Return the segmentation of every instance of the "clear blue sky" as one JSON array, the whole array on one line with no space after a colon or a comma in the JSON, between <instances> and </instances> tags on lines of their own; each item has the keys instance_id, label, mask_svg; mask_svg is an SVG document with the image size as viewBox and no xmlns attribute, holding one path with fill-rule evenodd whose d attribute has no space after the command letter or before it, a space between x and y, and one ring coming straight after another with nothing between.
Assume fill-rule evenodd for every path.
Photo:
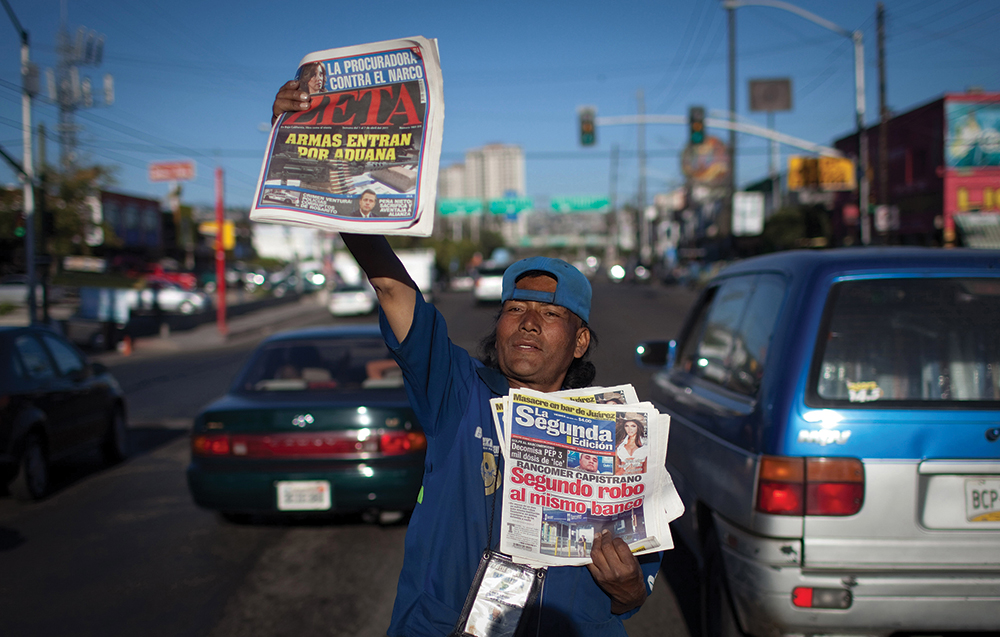
<instances>
[{"instance_id":1,"label":"clear blue sky","mask_svg":"<svg viewBox=\"0 0 1000 637\"><path fill-rule=\"evenodd\" d=\"M683 115L691 105L704 105L709 113L727 108L726 14L718 0L672 0L624 2L513 0L501 3L453 2L371 3L156 0L8 0L22 26L31 33L32 59L44 69L56 66L55 42L63 11L70 32L83 25L106 37L102 66L80 69L98 85L105 72L115 76L116 103L77 112L84 161L117 166L117 190L160 199L168 187L146 180L149 161L190 158L198 162L198 179L185 185L185 203L212 204L214 169L218 165L226 169L226 205L249 205L260 166L273 95L282 82L291 78L302 55L312 51L412 35L439 38L446 104L442 165L461 161L466 149L493 142L519 144L526 153L528 195L541 201L550 196L608 194L611 145L619 145L618 199L635 197L638 180L635 127L599 127L596 147L579 147L575 109L588 103L602 116L634 114L640 88L645 94L646 113ZM765 114L748 112L747 81L753 78L791 77L795 110L774 116L778 131L826 145L854 129L854 68L851 41L788 12L762 6L737 9L738 113L761 125ZM971 85L1000 92L1000 4L995 0L886 0L888 104L900 112ZM793 0L797 5L847 29L863 29L865 39L868 122L877 121L878 99L874 0ZM11 155L21 158L19 40L5 12L0 18L0 145ZM684 126L647 126L648 188L650 195L680 182L678 156L687 135ZM741 185L766 176L768 147L763 139L741 136L737 175ZM33 118L55 131L57 109L45 99L36 101ZM0 183L15 184L15 174L3 163ZM49 142L50 162L58 160L58 145ZM792 149L782 147L782 163Z\"/></svg>"}]
</instances>

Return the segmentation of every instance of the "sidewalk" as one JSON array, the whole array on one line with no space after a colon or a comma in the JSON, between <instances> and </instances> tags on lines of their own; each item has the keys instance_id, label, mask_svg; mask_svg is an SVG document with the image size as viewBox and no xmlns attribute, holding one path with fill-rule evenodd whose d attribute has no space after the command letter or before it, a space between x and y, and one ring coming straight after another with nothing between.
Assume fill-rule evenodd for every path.
<instances>
[{"instance_id":1,"label":"sidewalk","mask_svg":"<svg viewBox=\"0 0 1000 637\"><path fill-rule=\"evenodd\" d=\"M203 350L228 346L256 337L262 337L275 332L315 323L331 316L321 300L321 295L307 295L288 303L259 309L226 319L227 334L221 333L216 322L208 322L186 330L163 330L160 335L144 336L133 339L131 356L159 355L184 351ZM107 363L127 358L120 344L118 350L91 355L93 359Z\"/></svg>"},{"instance_id":2,"label":"sidewalk","mask_svg":"<svg viewBox=\"0 0 1000 637\"><path fill-rule=\"evenodd\" d=\"M300 297L285 303L257 308L234 306L230 308L232 315L226 320L227 334L222 334L214 320L202 323L189 329L172 329L164 323L159 334L132 338L130 355L120 343L117 351L88 352L90 359L108 363L124 360L130 356L153 356L179 352L223 347L279 331L316 323L330 317L322 294L318 293ZM0 317L0 325L28 325L27 308L19 308ZM55 321L66 321L75 311L75 305L50 307L50 317Z\"/></svg>"}]
</instances>

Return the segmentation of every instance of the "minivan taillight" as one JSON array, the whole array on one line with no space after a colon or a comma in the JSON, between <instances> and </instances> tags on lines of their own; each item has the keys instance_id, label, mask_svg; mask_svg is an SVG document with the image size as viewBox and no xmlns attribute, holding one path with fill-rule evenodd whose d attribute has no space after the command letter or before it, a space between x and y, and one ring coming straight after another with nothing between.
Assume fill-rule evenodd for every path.
<instances>
[{"instance_id":1,"label":"minivan taillight","mask_svg":"<svg viewBox=\"0 0 1000 637\"><path fill-rule=\"evenodd\" d=\"M757 510L766 513L785 515L802 515L804 508L804 458L787 458L766 456L761 458L758 471L758 489Z\"/></svg>"},{"instance_id":2,"label":"minivan taillight","mask_svg":"<svg viewBox=\"0 0 1000 637\"><path fill-rule=\"evenodd\" d=\"M857 513L863 504L864 492L864 470L860 460L852 458L800 458L765 456L759 462L757 499L756 508L760 512L779 515L849 516Z\"/></svg>"}]
</instances>

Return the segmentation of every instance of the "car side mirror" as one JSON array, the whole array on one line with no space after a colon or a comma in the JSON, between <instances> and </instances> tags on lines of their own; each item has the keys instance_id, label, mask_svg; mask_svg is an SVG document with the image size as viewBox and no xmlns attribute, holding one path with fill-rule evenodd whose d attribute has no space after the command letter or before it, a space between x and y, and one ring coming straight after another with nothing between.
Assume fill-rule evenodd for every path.
<instances>
[{"instance_id":1,"label":"car side mirror","mask_svg":"<svg viewBox=\"0 0 1000 637\"><path fill-rule=\"evenodd\" d=\"M673 366L676 354L676 341L672 339L669 341L651 341L640 343L636 348L636 363L639 367L648 368L661 368L665 366L668 370Z\"/></svg>"}]
</instances>

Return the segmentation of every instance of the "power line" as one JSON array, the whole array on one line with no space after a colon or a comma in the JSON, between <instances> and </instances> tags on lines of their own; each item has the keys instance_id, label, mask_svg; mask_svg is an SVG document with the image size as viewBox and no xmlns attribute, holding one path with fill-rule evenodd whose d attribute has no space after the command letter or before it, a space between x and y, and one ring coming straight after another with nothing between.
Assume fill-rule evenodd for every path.
<instances>
[{"instance_id":1,"label":"power line","mask_svg":"<svg viewBox=\"0 0 1000 637\"><path fill-rule=\"evenodd\" d=\"M696 25L700 23L705 7L709 4L706 2L702 2L695 5L697 8L692 10L688 17L688 21L686 26L682 32L683 33L681 41L679 45L674 51L673 59L667 67L680 73L678 66L690 47L690 40L693 36L695 29L692 28L692 22ZM661 92L668 79L665 77L651 90L651 98Z\"/></svg>"},{"instance_id":2,"label":"power line","mask_svg":"<svg viewBox=\"0 0 1000 637\"><path fill-rule=\"evenodd\" d=\"M676 97L675 92L675 87L683 82L682 78L687 78L690 74L690 70L694 62L699 58L705 45L705 42L715 24L718 12L710 12L708 15L708 21L704 22L699 17L699 23L694 38L697 42L697 51L689 44L688 49L685 54L681 69L665 92L668 96L661 104L659 108L662 110L675 101ZM708 6L709 3L706 2L701 4Z\"/></svg>"}]
</instances>

